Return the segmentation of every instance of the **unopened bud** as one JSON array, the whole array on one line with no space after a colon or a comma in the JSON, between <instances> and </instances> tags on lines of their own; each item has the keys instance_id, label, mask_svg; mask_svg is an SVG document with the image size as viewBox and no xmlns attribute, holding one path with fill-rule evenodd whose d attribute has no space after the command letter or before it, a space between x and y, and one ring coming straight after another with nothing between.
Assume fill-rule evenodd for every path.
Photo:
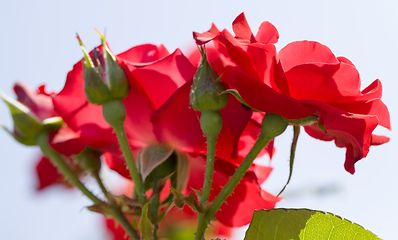
<instances>
[{"instance_id":1,"label":"unopened bud","mask_svg":"<svg viewBox=\"0 0 398 240\"><path fill-rule=\"evenodd\" d=\"M284 118L279 115L272 113L268 113L270 114L265 114L262 122L261 129L261 135L268 137L270 139L272 139L278 136L284 132L288 125L288 124Z\"/></svg>"},{"instance_id":2,"label":"unopened bud","mask_svg":"<svg viewBox=\"0 0 398 240\"><path fill-rule=\"evenodd\" d=\"M122 101L120 100L113 100L103 104L102 109L103 107L103 114L104 118L107 122L109 124L114 128L118 128L122 126L123 126L125 118L126 118L126 110L124 105Z\"/></svg>"},{"instance_id":3,"label":"unopened bud","mask_svg":"<svg viewBox=\"0 0 398 240\"><path fill-rule=\"evenodd\" d=\"M100 158L102 154L102 152L98 150L93 149L89 147L85 147L87 148L81 152L81 153L77 155L77 159L82 167L83 167L83 169L91 173L98 173L100 170L101 166L101 162Z\"/></svg>"},{"instance_id":4,"label":"unopened bud","mask_svg":"<svg viewBox=\"0 0 398 240\"><path fill-rule=\"evenodd\" d=\"M227 103L228 97L226 94L221 94L225 89L220 80L216 75L206 58L205 48L200 48L202 58L196 73L193 79L193 83L191 87L190 96L190 103L193 108L198 111L216 111L221 109L225 107Z\"/></svg>"},{"instance_id":5,"label":"unopened bud","mask_svg":"<svg viewBox=\"0 0 398 240\"><path fill-rule=\"evenodd\" d=\"M103 52L95 49L91 58L86 49L79 36L77 38L84 54L84 68L85 90L87 99L91 104L102 105L106 102L117 99L123 100L129 93L129 85L128 80L121 66L117 63L116 58L109 49L106 44L105 37L100 34L103 48Z\"/></svg>"},{"instance_id":6,"label":"unopened bud","mask_svg":"<svg viewBox=\"0 0 398 240\"><path fill-rule=\"evenodd\" d=\"M106 44L105 37L101 33L97 31L101 37L103 49L105 53L104 55L105 59L106 78L105 82L109 85L111 96L116 99L124 99L129 93L130 86L126 75L122 67L118 63L115 56L110 50Z\"/></svg>"},{"instance_id":7,"label":"unopened bud","mask_svg":"<svg viewBox=\"0 0 398 240\"><path fill-rule=\"evenodd\" d=\"M13 119L14 125L14 132L9 131L6 129L16 140L23 144L28 145L36 145L35 139L37 134L42 130L42 124L40 119L27 107L21 103L7 96L2 92L0 90L0 96L8 106L10 110Z\"/></svg>"}]
</instances>

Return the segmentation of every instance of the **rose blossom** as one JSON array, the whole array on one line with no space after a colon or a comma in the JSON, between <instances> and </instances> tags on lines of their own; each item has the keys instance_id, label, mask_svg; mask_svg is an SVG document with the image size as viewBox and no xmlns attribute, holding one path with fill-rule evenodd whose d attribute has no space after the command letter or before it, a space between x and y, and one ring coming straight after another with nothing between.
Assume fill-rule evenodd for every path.
<instances>
[{"instance_id":1,"label":"rose blossom","mask_svg":"<svg viewBox=\"0 0 398 240\"><path fill-rule=\"evenodd\" d=\"M360 80L358 71L350 61L343 57L335 57L329 48L317 42L304 41L294 42L289 44L277 53L274 44L278 41L279 35L275 27L267 21L262 23L256 36L252 32L243 13L232 22L235 37L226 30L220 31L213 25L210 31L203 33L194 33L194 37L198 45L213 41L215 48L209 50L209 59L216 72L224 72L222 80L237 90L245 102L253 108L266 113L275 113L291 120L315 117L319 123L309 122L304 127L307 133L311 136L318 139L328 141L334 140L337 147L346 147L345 169L352 174L355 172L354 163L368 155L370 145L378 145L388 142L389 138L372 134L373 130L379 125L391 129L389 113L387 108L381 100L382 89L380 80L377 80L360 92Z\"/></svg>"},{"instance_id":2,"label":"rose blossom","mask_svg":"<svg viewBox=\"0 0 398 240\"><path fill-rule=\"evenodd\" d=\"M29 109L34 116L41 121L58 115L54 108L52 100L54 93L49 93L45 91L45 86L43 85L34 90L30 88L21 82L17 82L13 89L17 96L17 100ZM49 138L49 144L58 152L64 155L64 158L68 164L78 176L83 171L69 156L77 154L83 150L86 144L80 136L66 125L64 124L60 129L51 132ZM36 167L36 172L38 179L38 184L37 189L42 190L54 184L63 184L69 187L71 186L58 171L56 168L47 157L42 156L38 161ZM13 133L17 136L20 134L16 128Z\"/></svg>"},{"instance_id":3,"label":"rose blossom","mask_svg":"<svg viewBox=\"0 0 398 240\"><path fill-rule=\"evenodd\" d=\"M196 189L200 189L203 184L204 169L192 166L205 166L206 143L199 125L198 114L189 107L189 94L192 78L196 71L196 67L177 49L174 53L168 55L163 46L159 47L147 44L135 47L115 57L124 69L131 86L130 93L123 101L126 108L127 116L124 125L129 142L135 156L141 148L159 142L167 145L178 151L186 153L191 165L190 179L188 185L195 184ZM54 105L64 120L77 132L87 139L92 139L91 147L105 149L104 156L109 167L124 176L129 178L129 173L119 150L118 144L110 126L106 123L102 116L102 107L88 103L84 93L84 85L82 61L80 61L69 74L64 88L54 99ZM239 104L237 100L230 97L227 106L221 110L223 121L223 128L218 138L212 196L209 199L212 200L234 171L245 155L249 151L259 132L259 126L250 121L252 112ZM224 204L216 216L221 222L229 226L241 226L249 223L254 209L273 208L278 199L261 189L259 184L265 179L267 175L259 176L259 180L254 173L269 173L269 168L254 167L247 173L237 188L237 194L233 194L227 199L228 205ZM272 145L268 148L272 151ZM264 149L263 154L268 151Z\"/></svg>"}]
</instances>

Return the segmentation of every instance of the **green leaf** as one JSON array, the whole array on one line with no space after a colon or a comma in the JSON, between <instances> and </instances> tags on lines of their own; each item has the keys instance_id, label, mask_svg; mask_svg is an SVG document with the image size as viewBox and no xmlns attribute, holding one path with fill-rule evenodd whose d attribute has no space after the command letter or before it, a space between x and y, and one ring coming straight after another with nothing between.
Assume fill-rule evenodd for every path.
<instances>
[{"instance_id":1,"label":"green leaf","mask_svg":"<svg viewBox=\"0 0 398 240\"><path fill-rule=\"evenodd\" d=\"M246 233L245 240L259 240L278 239L308 240L317 239L324 240L363 240L380 239L376 235L359 225L331 213L307 209L272 209L270 210L265 210L255 211L249 228Z\"/></svg>"},{"instance_id":2,"label":"green leaf","mask_svg":"<svg viewBox=\"0 0 398 240\"><path fill-rule=\"evenodd\" d=\"M177 157L176 176L175 182L175 186L176 190L181 191L181 192L185 189L188 182L189 174L189 162L188 158L186 154L178 151L176 151Z\"/></svg>"},{"instance_id":3,"label":"green leaf","mask_svg":"<svg viewBox=\"0 0 398 240\"><path fill-rule=\"evenodd\" d=\"M153 226L151 222L148 217L148 204L150 203L148 203L144 205L139 223L139 229L141 233L141 239L144 240L152 240Z\"/></svg>"},{"instance_id":4,"label":"green leaf","mask_svg":"<svg viewBox=\"0 0 398 240\"><path fill-rule=\"evenodd\" d=\"M173 148L167 145L160 143L155 143L144 148L140 151L138 159L139 166L139 170L143 180L145 181L146 177L158 166L162 164L164 162L170 157L174 150Z\"/></svg>"}]
</instances>

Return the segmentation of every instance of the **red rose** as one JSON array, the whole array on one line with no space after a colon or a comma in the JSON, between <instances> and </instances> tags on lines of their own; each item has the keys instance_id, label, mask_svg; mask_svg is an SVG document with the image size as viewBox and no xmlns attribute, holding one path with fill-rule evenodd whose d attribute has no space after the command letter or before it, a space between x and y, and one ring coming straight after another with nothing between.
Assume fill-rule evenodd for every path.
<instances>
[{"instance_id":1,"label":"red rose","mask_svg":"<svg viewBox=\"0 0 398 240\"><path fill-rule=\"evenodd\" d=\"M380 99L382 91L381 82L377 80L360 92L360 80L358 71L348 59L341 57L335 57L328 47L316 42L303 41L290 43L277 54L273 44L277 42L278 33L274 26L267 22L262 23L256 36L253 35L243 13L233 21L233 29L236 35L235 37L225 30L220 32L213 26L210 31L202 34L193 33L197 43L202 44L212 40L218 53L210 54L219 57L213 59L215 71L221 67L221 71L227 71L228 75L222 79L237 90L245 102L255 109L268 113L276 113L288 119L300 119L308 117L314 117L325 127L326 133L319 128L317 123L313 123L304 127L307 133L313 137L327 141L335 140L336 146L347 148L346 154L345 169L352 174L355 172L354 163L367 155L370 145L378 145L387 142L389 138L372 134L377 125L391 129L388 109Z\"/></svg>"},{"instance_id":2,"label":"red rose","mask_svg":"<svg viewBox=\"0 0 398 240\"><path fill-rule=\"evenodd\" d=\"M196 67L178 50L167 56L163 47L158 47L151 45L141 45L116 56L118 62L124 69L131 86L130 93L123 101L126 107L127 115L124 125L128 139L135 156L142 147L158 142L168 145L181 152L185 152L190 159L191 167L199 163L204 165L204 159L203 155L206 151L206 143L201 130L198 118L198 113L191 109L189 103L189 95L192 78L196 71ZM105 158L109 167L124 176L129 178L129 173L126 169L124 160L119 150L118 144L110 126L103 120L101 107L88 103L84 93L84 86L82 62L78 62L69 74L64 89L53 99L57 111L69 125L87 139L92 139L90 146L100 148L105 151ZM217 142L217 156L216 166L222 165L219 170L215 172L213 186L223 186L232 174L236 164L240 163L254 142L259 132L259 126L250 120L252 112L239 104L236 99L230 98L227 105L221 112L223 119L223 127ZM244 196L237 194L232 195L227 201L233 206L240 206L242 211L233 209L219 212L217 217L222 222L230 226L241 226L249 223L253 212L242 210L246 208L270 208L274 207L276 200L260 189L259 181L254 173L250 172L242 181L240 191ZM199 190L203 184L204 169L199 168L192 175L201 180ZM144 56L154 56L151 60ZM192 158L190 153L198 157ZM266 179L261 175L261 180ZM216 191L212 191L213 197Z\"/></svg>"},{"instance_id":3,"label":"red rose","mask_svg":"<svg viewBox=\"0 0 398 240\"><path fill-rule=\"evenodd\" d=\"M23 83L17 82L14 87L14 90L17 96L17 100L28 108L37 119L41 121L58 115L54 108L52 100L53 93L46 93L44 84L36 90L31 89ZM85 143L81 138L79 134L75 132L66 125L63 125L61 128L50 133L49 144L58 152L64 155L69 165L75 172L78 176L83 170L77 165L73 161L69 156L80 153L85 147ZM63 184L69 187L71 186L58 171L48 158L44 157L41 157L38 162L36 167L36 171L38 179L38 191L54 184ZM18 131L14 129L14 134L18 135Z\"/></svg>"}]
</instances>

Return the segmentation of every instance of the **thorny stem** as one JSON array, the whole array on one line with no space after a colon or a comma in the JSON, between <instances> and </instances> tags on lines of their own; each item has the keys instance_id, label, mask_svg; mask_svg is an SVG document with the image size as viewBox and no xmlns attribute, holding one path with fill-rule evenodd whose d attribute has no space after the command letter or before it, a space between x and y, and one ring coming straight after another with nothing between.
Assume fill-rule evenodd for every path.
<instances>
[{"instance_id":1,"label":"thorny stem","mask_svg":"<svg viewBox=\"0 0 398 240\"><path fill-rule=\"evenodd\" d=\"M246 156L242 162L228 182L222 189L218 195L208 208L203 215L198 213L200 224L198 222L198 226L195 238L195 240L200 240L204 239L204 234L208 224L214 216L217 211L225 201L239 183L246 173L250 167L254 160L264 147L275 137L281 134L287 127L287 123L278 115L270 113L272 114L266 114L263 119L260 135L250 151Z\"/></svg>"},{"instance_id":2,"label":"thorny stem","mask_svg":"<svg viewBox=\"0 0 398 240\"><path fill-rule=\"evenodd\" d=\"M121 127L114 127L115 133L116 131L117 138L122 150L127 166L130 172L130 176L131 176L134 183L134 188L138 196L139 200L143 205L145 201L143 193L142 192L142 183L140 174L139 174L129 145L128 142L123 126Z\"/></svg>"},{"instance_id":3,"label":"thorny stem","mask_svg":"<svg viewBox=\"0 0 398 240\"><path fill-rule=\"evenodd\" d=\"M48 131L41 131L37 136L36 140L44 155L46 155L63 175L65 176L67 180L75 186L85 195L96 204L102 203L102 201L87 189L74 173L72 170L64 160L61 155L51 148L48 143Z\"/></svg>"},{"instance_id":4,"label":"thorny stem","mask_svg":"<svg viewBox=\"0 0 398 240\"><path fill-rule=\"evenodd\" d=\"M207 140L207 155L206 164L205 177L202 191L202 195L200 201L200 206L205 213L207 205L209 199L214 169L215 158L216 144L217 138L221 130L222 126L222 119L221 115L219 111L203 111L200 119L202 131L205 133ZM206 221L202 213L198 213L198 224L197 229L204 232L207 227L209 221ZM203 237L197 234L195 238L197 240Z\"/></svg>"}]
</instances>

